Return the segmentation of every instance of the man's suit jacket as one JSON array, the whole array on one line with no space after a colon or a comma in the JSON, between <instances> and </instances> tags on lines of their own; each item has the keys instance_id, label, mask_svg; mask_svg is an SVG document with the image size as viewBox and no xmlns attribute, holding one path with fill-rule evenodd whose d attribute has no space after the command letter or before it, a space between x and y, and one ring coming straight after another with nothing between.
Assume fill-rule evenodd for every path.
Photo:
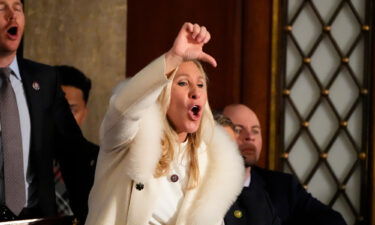
<instances>
[{"instance_id":1,"label":"man's suit jacket","mask_svg":"<svg viewBox=\"0 0 375 225\"><path fill-rule=\"evenodd\" d=\"M251 183L249 187L244 187L241 193L238 197L236 201L231 207L227 213L224 220L226 225L280 225L281 221L277 215L272 203L265 189L265 184L262 178L256 173L252 173L251 178Z\"/></svg>"},{"instance_id":2,"label":"man's suit jacket","mask_svg":"<svg viewBox=\"0 0 375 225\"><path fill-rule=\"evenodd\" d=\"M74 213L79 216L87 210L87 200L81 195L87 191L87 184L81 179L88 175L81 171L87 160L86 148L87 142L83 137L81 132L72 115L63 93L60 87L57 74L53 68L49 66L33 62L19 57L18 63L30 115L31 129L29 168L34 176L33 182L32 186L36 189L36 194L38 201L37 206L33 207L37 213L32 217L43 217L56 215L56 208L52 159L55 158L59 161L64 180L66 184Z\"/></svg>"},{"instance_id":3,"label":"man's suit jacket","mask_svg":"<svg viewBox=\"0 0 375 225\"><path fill-rule=\"evenodd\" d=\"M262 169L258 167L252 167L251 172L251 186L253 183L261 183L264 190L267 194L277 215L280 219L283 225L298 225L302 224L307 225L347 225L340 214L316 199L303 188L299 183L296 178L289 174ZM255 206L260 203L252 197L245 200L250 204L255 204L253 213L259 213L261 216L265 212L257 212L257 210L264 210L260 207ZM248 223L256 225L260 223Z\"/></svg>"}]
</instances>

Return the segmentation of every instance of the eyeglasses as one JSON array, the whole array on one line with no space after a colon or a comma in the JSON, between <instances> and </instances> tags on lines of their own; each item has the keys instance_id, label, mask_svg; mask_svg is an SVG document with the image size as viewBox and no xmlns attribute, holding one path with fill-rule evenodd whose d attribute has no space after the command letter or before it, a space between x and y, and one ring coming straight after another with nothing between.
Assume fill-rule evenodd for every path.
<instances>
[{"instance_id":1,"label":"eyeglasses","mask_svg":"<svg viewBox=\"0 0 375 225\"><path fill-rule=\"evenodd\" d=\"M249 130L243 126L238 124L234 124L234 132L238 135L243 135L247 134L254 135L260 135L261 132L259 126L255 126L253 127Z\"/></svg>"},{"instance_id":2,"label":"eyeglasses","mask_svg":"<svg viewBox=\"0 0 375 225\"><path fill-rule=\"evenodd\" d=\"M245 128L241 125L235 124L234 125L234 132L239 135L240 133L244 131Z\"/></svg>"}]
</instances>

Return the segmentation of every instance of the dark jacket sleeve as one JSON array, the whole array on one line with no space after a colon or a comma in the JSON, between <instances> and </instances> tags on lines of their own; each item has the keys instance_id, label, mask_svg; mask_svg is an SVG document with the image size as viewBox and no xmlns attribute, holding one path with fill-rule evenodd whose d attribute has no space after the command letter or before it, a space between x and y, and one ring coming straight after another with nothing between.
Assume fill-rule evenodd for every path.
<instances>
[{"instance_id":1,"label":"dark jacket sleeve","mask_svg":"<svg viewBox=\"0 0 375 225\"><path fill-rule=\"evenodd\" d=\"M276 211L283 225L298 225L302 224L307 225L347 225L340 213L337 212L330 207L322 203L305 190L295 177L289 174L273 171L266 170L259 168L254 168L253 170L260 174L263 178L266 184L266 188Z\"/></svg>"},{"instance_id":2,"label":"dark jacket sleeve","mask_svg":"<svg viewBox=\"0 0 375 225\"><path fill-rule=\"evenodd\" d=\"M347 225L340 213L334 210L330 207L322 203L305 190L295 177L290 177L293 204L291 205L292 209L291 208L292 215L290 220L290 224L325 225Z\"/></svg>"}]
</instances>

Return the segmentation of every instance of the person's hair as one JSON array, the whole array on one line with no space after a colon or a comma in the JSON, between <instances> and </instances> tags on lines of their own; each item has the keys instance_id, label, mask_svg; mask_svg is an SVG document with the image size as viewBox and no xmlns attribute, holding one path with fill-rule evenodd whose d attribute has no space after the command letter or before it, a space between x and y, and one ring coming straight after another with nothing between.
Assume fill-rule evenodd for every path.
<instances>
[{"instance_id":1,"label":"person's hair","mask_svg":"<svg viewBox=\"0 0 375 225\"><path fill-rule=\"evenodd\" d=\"M235 126L231 120L227 117L223 115L224 114L218 112L214 112L214 120L220 125L224 127L230 127L235 133Z\"/></svg>"},{"instance_id":2,"label":"person's hair","mask_svg":"<svg viewBox=\"0 0 375 225\"><path fill-rule=\"evenodd\" d=\"M83 92L83 97L86 104L87 104L89 97L91 86L91 80L85 76L85 74L76 68L71 66L61 65L59 66L55 66L56 69L60 77L61 83L61 85L68 86L72 86L79 89Z\"/></svg>"},{"instance_id":3,"label":"person's hair","mask_svg":"<svg viewBox=\"0 0 375 225\"><path fill-rule=\"evenodd\" d=\"M189 133L187 137L188 145L187 144L188 159L190 160L189 164L188 175L188 181L186 189L192 189L198 186L199 180L198 149L201 144L203 140L209 142L213 131L214 122L211 110L207 101L203 109L203 111L200 125L198 129L195 133ZM172 83L174 82L169 82L166 86L162 91L158 99L158 102L161 108L163 115L165 115L163 123L164 127L164 136L162 140L162 155L159 161L155 172L155 176L159 177L167 174L170 169L170 165L175 156L174 155L176 143L178 139L178 136L167 117L167 111L170 103ZM205 79L207 80L207 76L200 62L198 61L192 60L201 72Z\"/></svg>"}]
</instances>

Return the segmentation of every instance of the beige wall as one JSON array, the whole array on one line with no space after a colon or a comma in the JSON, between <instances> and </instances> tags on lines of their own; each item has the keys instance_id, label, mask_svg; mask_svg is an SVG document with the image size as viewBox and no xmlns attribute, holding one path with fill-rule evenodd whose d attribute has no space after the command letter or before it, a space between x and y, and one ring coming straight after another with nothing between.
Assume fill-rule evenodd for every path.
<instances>
[{"instance_id":1,"label":"beige wall","mask_svg":"<svg viewBox=\"0 0 375 225\"><path fill-rule=\"evenodd\" d=\"M87 76L91 78L93 86L89 102L89 115L82 129L86 137L93 142L98 143L98 130L107 107L109 97L112 89L116 83L124 77L125 71L125 59L127 0L82 0L78 1L74 0L26 0L25 5L26 25L24 41L24 53L25 57L33 60L52 65L64 64L74 66L84 72Z\"/></svg>"}]
</instances>

